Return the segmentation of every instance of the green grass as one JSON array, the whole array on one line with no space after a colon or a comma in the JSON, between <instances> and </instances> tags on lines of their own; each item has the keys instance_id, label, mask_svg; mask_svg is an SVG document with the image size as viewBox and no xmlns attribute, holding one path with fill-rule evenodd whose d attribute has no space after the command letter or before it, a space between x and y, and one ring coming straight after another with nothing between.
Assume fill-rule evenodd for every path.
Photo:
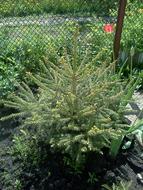
<instances>
[{"instance_id":1,"label":"green grass","mask_svg":"<svg viewBox=\"0 0 143 190\"><path fill-rule=\"evenodd\" d=\"M86 14L90 14L94 13L102 15L108 15L109 11L109 9L111 9L115 7L115 2L117 2L117 0L101 0L103 1L97 0L92 1L86 0L39 0L13 0L2 0L2 2L0 5L0 13L1 17L12 16L23 16L28 15L48 13L59 14L68 14L70 13L75 14L79 13Z\"/></svg>"}]
</instances>

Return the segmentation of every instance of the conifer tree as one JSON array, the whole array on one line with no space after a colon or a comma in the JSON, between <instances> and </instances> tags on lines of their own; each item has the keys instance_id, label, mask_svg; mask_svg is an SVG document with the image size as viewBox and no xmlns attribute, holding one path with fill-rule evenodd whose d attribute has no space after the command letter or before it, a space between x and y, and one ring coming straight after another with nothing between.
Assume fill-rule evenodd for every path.
<instances>
[{"instance_id":1,"label":"conifer tree","mask_svg":"<svg viewBox=\"0 0 143 190\"><path fill-rule=\"evenodd\" d=\"M29 77L35 82L38 87L38 93L34 94L27 84L23 83L19 85L19 94L12 94L9 101L4 101L5 106L15 108L18 112L2 119L7 119L11 117L21 116L24 118L23 122L23 126L31 126L39 127L39 129L43 131L45 130L47 135L47 139L52 148L58 148L63 152L69 154L75 163L80 163L82 159L88 152L95 151L102 153L102 148L111 146L112 141L121 137L121 135L130 127L123 122L123 113L128 102L132 95L135 86L133 80L128 84L124 81L121 80L119 74L114 74L114 63L110 64L108 67L106 63L97 66L96 60L99 54L91 59L91 56L86 52L83 58L80 57L77 44L77 35L75 35L73 45L72 53L69 55L66 50L56 65L52 63L46 58L41 63L41 74L34 76L29 73Z\"/></svg>"}]
</instances>

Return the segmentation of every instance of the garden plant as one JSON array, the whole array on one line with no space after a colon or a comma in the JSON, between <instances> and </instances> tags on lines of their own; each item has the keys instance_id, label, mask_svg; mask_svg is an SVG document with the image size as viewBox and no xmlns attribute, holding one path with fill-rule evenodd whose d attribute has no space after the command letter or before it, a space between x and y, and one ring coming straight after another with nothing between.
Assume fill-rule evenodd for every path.
<instances>
[{"instance_id":1,"label":"garden plant","mask_svg":"<svg viewBox=\"0 0 143 190\"><path fill-rule=\"evenodd\" d=\"M142 101L136 102L136 94L142 95L141 90L143 86L143 47L142 43L143 5L142 0L129 0L127 5L121 42L121 46L118 60L113 60L113 45L116 28L117 8L117 1L81 0L40 0L5 0L0 5L0 128L0 189L5 190L90 190L143 190L143 112Z\"/></svg>"},{"instance_id":2,"label":"garden plant","mask_svg":"<svg viewBox=\"0 0 143 190\"><path fill-rule=\"evenodd\" d=\"M17 117L22 121L19 121L20 127L17 132L18 134L14 136L13 143L8 152L13 161L14 167L13 172L10 174L6 167L1 178L4 185L19 189L29 187L32 180L34 188L40 188L35 180L36 174L40 184L43 177L45 181L41 183L48 183L48 181L53 174L50 165L44 161L59 158L58 163L61 171L63 172L63 167L68 176L72 172L73 175L80 176L87 170L87 164L92 157L102 156L111 160L122 154L122 149L123 145L128 148L127 143L130 142L124 139L129 138L132 145L133 134L140 130L142 136L142 121L138 121L131 126L126 123L124 116L130 110L126 110L126 106L132 99L133 93L138 83L138 79L122 80L121 77L122 67L119 73L115 73L115 63L110 64L104 63L100 65L96 62L102 54L101 51L96 57L90 56L89 50L85 51L85 55L81 57L76 33L74 37L71 53L68 55L66 48L63 52L63 55L58 58L58 62L54 64L46 58L40 63L41 67L40 73L35 75L27 73L29 77L35 84L36 91L34 93L26 83L16 84L19 90L10 96L8 100L3 101L4 106L9 107L15 110L12 114L1 118L1 122ZM100 171L95 173L98 181L102 172L104 173L101 168ZM46 172L41 172L41 167L47 167ZM27 174L32 176L25 182ZM90 174L90 181L93 174Z\"/></svg>"}]
</instances>

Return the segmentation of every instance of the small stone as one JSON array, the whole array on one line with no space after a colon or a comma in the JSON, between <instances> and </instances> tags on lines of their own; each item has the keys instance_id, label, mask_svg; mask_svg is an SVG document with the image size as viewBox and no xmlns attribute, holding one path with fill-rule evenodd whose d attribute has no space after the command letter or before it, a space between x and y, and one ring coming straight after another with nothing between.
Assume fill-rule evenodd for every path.
<instances>
[{"instance_id":1,"label":"small stone","mask_svg":"<svg viewBox=\"0 0 143 190\"><path fill-rule=\"evenodd\" d=\"M141 174L139 172L137 175L137 179L141 181L143 181L143 178Z\"/></svg>"}]
</instances>

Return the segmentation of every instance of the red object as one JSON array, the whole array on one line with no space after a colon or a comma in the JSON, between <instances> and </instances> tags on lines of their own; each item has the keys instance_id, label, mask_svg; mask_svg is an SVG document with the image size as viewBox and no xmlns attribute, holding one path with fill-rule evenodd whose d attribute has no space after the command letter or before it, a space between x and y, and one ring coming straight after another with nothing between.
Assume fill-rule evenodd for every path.
<instances>
[{"instance_id":1,"label":"red object","mask_svg":"<svg viewBox=\"0 0 143 190\"><path fill-rule=\"evenodd\" d=\"M107 24L105 25L104 26L104 31L107 33L112 33L114 30L113 24Z\"/></svg>"}]
</instances>

